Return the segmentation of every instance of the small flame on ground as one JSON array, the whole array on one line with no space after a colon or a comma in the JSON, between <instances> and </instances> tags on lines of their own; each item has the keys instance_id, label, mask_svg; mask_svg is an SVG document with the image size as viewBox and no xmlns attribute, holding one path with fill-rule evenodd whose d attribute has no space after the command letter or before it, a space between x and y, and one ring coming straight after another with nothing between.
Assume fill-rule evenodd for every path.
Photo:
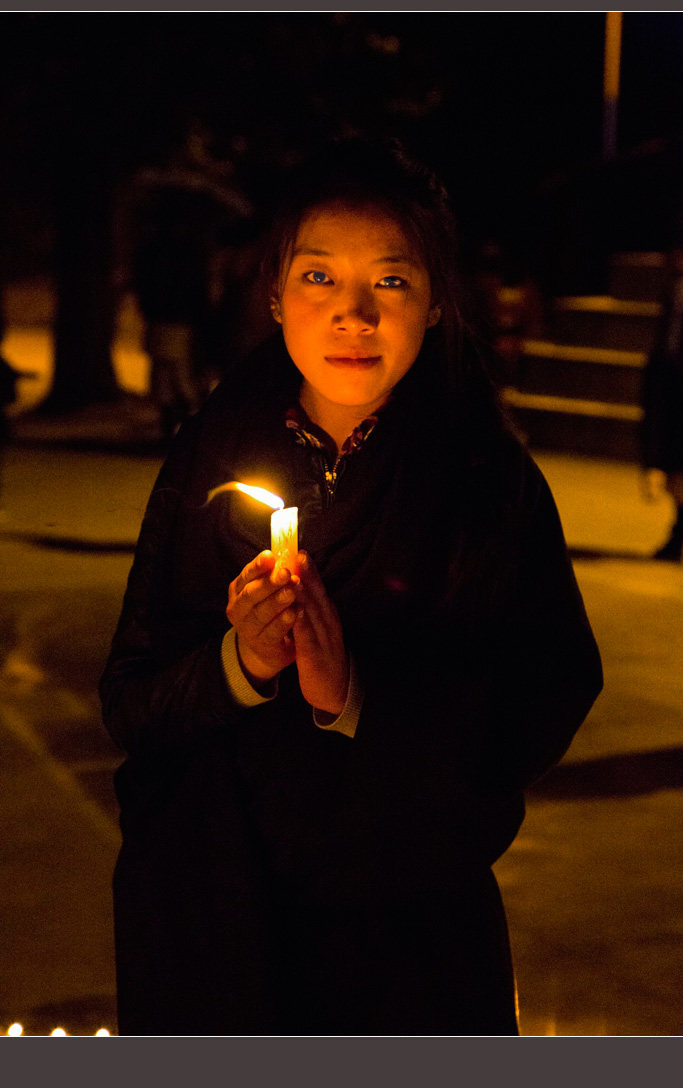
<instances>
[{"instance_id":1,"label":"small flame on ground","mask_svg":"<svg viewBox=\"0 0 683 1088\"><path fill-rule=\"evenodd\" d=\"M284 501L278 496L262 488L244 484L236 481L230 481L210 490L207 495L207 503L211 501L217 495L225 491L240 491L261 502L275 510L284 509Z\"/></svg>"},{"instance_id":2,"label":"small flame on ground","mask_svg":"<svg viewBox=\"0 0 683 1088\"><path fill-rule=\"evenodd\" d=\"M6 1034L11 1037L18 1037L23 1035L24 1031L23 1025L18 1022L14 1022L8 1028ZM68 1033L61 1027L57 1027L50 1032L50 1037L68 1037ZM106 1027L102 1027L94 1033L95 1037L110 1037L111 1033Z\"/></svg>"}]
</instances>

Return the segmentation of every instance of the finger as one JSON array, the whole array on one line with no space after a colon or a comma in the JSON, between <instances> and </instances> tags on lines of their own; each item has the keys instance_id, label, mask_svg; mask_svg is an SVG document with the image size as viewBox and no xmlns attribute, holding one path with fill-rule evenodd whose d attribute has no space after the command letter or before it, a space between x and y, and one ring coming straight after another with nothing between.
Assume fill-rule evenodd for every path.
<instances>
[{"instance_id":1,"label":"finger","mask_svg":"<svg viewBox=\"0 0 683 1088\"><path fill-rule=\"evenodd\" d=\"M333 619L329 619L316 605L304 604L300 609L293 632L297 647L297 654L316 659L334 657L344 646L343 633L338 617L335 612Z\"/></svg>"},{"instance_id":2,"label":"finger","mask_svg":"<svg viewBox=\"0 0 683 1088\"><path fill-rule=\"evenodd\" d=\"M299 649L304 649L307 653L319 648L320 644L316 633L316 629L311 620L308 610L304 607L299 609L293 629L293 633Z\"/></svg>"},{"instance_id":3,"label":"finger","mask_svg":"<svg viewBox=\"0 0 683 1088\"><path fill-rule=\"evenodd\" d=\"M253 607L245 621L254 625L254 629L262 629L266 627L288 608L294 608L296 613L299 607L294 588L290 584L272 591L268 596Z\"/></svg>"},{"instance_id":4,"label":"finger","mask_svg":"<svg viewBox=\"0 0 683 1088\"><path fill-rule=\"evenodd\" d=\"M320 599L327 594L320 575L314 562L307 552L299 552L296 559L296 564L300 578L302 583L315 597Z\"/></svg>"},{"instance_id":5,"label":"finger","mask_svg":"<svg viewBox=\"0 0 683 1088\"><path fill-rule=\"evenodd\" d=\"M271 646L277 645L287 638L290 634L298 618L298 610L294 605L284 609L280 612L268 623L263 626L259 633L257 641L263 644Z\"/></svg>"},{"instance_id":6,"label":"finger","mask_svg":"<svg viewBox=\"0 0 683 1088\"><path fill-rule=\"evenodd\" d=\"M297 661L301 667L306 661L311 666L318 666L322 658L327 656L322 647L316 631L306 611L302 609L297 616L291 632L294 642Z\"/></svg>"},{"instance_id":7,"label":"finger","mask_svg":"<svg viewBox=\"0 0 683 1088\"><path fill-rule=\"evenodd\" d=\"M317 569L314 563L306 553L301 553L302 558L299 565L300 573L301 588L298 592L299 599L303 605L310 622L315 629L322 643L325 638L333 637L341 632L338 613L334 604L330 599Z\"/></svg>"},{"instance_id":8,"label":"finger","mask_svg":"<svg viewBox=\"0 0 683 1088\"><path fill-rule=\"evenodd\" d=\"M274 569L274 565L267 562L270 553L266 553L265 570L259 576L257 568L250 570L251 564L230 584L228 596L228 605L226 610L228 617L233 624L241 622L255 606L275 593L290 581L294 581L298 584L299 578L291 579L289 574L284 568Z\"/></svg>"},{"instance_id":9,"label":"finger","mask_svg":"<svg viewBox=\"0 0 683 1088\"><path fill-rule=\"evenodd\" d=\"M284 587L268 578L261 578L249 582L237 597L229 596L229 603L226 611L228 618L233 625L240 628L249 623L251 631L258 631L295 599L294 588Z\"/></svg>"},{"instance_id":10,"label":"finger","mask_svg":"<svg viewBox=\"0 0 683 1088\"><path fill-rule=\"evenodd\" d=\"M302 557L298 564L300 573L300 588L298 594L300 599L309 610L315 609L318 613L330 602L325 587L314 563L306 553L299 553Z\"/></svg>"},{"instance_id":11,"label":"finger","mask_svg":"<svg viewBox=\"0 0 683 1088\"><path fill-rule=\"evenodd\" d=\"M240 573L232 584L235 586L235 594L238 595L242 592L247 584L256 579L272 572L275 565L276 558L272 552L265 550L257 555Z\"/></svg>"}]
</instances>

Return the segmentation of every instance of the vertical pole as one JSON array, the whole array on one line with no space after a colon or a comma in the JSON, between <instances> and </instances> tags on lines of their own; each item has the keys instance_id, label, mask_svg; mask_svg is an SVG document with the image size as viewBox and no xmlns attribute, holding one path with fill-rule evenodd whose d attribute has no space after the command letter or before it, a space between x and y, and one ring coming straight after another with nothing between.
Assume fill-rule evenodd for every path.
<instances>
[{"instance_id":1,"label":"vertical pole","mask_svg":"<svg viewBox=\"0 0 683 1088\"><path fill-rule=\"evenodd\" d=\"M603 162L615 159L617 147L617 120L619 91L622 20L622 12L607 12L605 27L604 73L603 86Z\"/></svg>"}]
</instances>

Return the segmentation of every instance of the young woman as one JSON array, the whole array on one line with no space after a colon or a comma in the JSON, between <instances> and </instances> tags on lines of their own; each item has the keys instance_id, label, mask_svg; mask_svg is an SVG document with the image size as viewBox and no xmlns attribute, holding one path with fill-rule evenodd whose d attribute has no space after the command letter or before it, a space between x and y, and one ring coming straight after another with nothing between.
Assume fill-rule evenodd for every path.
<instances>
[{"instance_id":1,"label":"young woman","mask_svg":"<svg viewBox=\"0 0 683 1088\"><path fill-rule=\"evenodd\" d=\"M491 866L513 840L523 819L523 790L563 754L601 687L600 659L576 585L552 496L536 465L507 428L458 315L451 221L443 191L433 177L392 148L355 143L335 145L296 172L263 261L277 333L180 431L150 498L101 691L106 726L129 755L117 776L124 840L114 879L120 1031L125 1034L516 1035L515 990L505 917ZM231 480L267 488L298 509L301 550L289 571L269 551L269 509L236 490L212 491Z\"/></svg>"}]
</instances>

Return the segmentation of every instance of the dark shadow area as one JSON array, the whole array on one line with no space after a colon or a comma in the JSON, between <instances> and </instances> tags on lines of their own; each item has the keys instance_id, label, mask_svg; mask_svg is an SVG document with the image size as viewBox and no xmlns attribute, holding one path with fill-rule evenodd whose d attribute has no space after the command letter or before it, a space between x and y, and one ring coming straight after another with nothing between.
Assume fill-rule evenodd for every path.
<instances>
[{"instance_id":1,"label":"dark shadow area","mask_svg":"<svg viewBox=\"0 0 683 1088\"><path fill-rule=\"evenodd\" d=\"M662 790L683 788L683 746L607 757L576 763L563 763L552 770L539 782L527 791L529 799L546 800L580 800L596 798L632 796Z\"/></svg>"},{"instance_id":2,"label":"dark shadow area","mask_svg":"<svg viewBox=\"0 0 683 1088\"><path fill-rule=\"evenodd\" d=\"M97 437L81 437L72 434L61 437L48 433L44 438L31 434L25 437L15 432L12 436L11 445L18 448L24 447L45 448L45 447L83 452L120 454L154 460L165 457L168 451L168 443L155 438L146 439L137 439Z\"/></svg>"},{"instance_id":3,"label":"dark shadow area","mask_svg":"<svg viewBox=\"0 0 683 1088\"><path fill-rule=\"evenodd\" d=\"M17 541L48 549L84 553L126 553L133 554L135 547L135 541L97 541L65 536L60 536L42 533L28 533L5 531L1 535L6 539Z\"/></svg>"},{"instance_id":4,"label":"dark shadow area","mask_svg":"<svg viewBox=\"0 0 683 1088\"><path fill-rule=\"evenodd\" d=\"M6 539L28 543L36 546L63 551L71 551L85 553L133 553L136 541L97 541L71 537L54 535L46 533L27 533L4 530L1 535ZM595 549L570 547L568 550L571 560L624 560L638 562L651 562L656 561L652 555L626 550ZM72 444L72 448L77 448Z\"/></svg>"},{"instance_id":5,"label":"dark shadow area","mask_svg":"<svg viewBox=\"0 0 683 1088\"><path fill-rule=\"evenodd\" d=\"M598 549L578 547L569 547L568 549L571 560L598 560L603 559L637 561L638 562L648 562L653 561L654 556L648 553L637 552L629 550L611 549Z\"/></svg>"}]
</instances>

